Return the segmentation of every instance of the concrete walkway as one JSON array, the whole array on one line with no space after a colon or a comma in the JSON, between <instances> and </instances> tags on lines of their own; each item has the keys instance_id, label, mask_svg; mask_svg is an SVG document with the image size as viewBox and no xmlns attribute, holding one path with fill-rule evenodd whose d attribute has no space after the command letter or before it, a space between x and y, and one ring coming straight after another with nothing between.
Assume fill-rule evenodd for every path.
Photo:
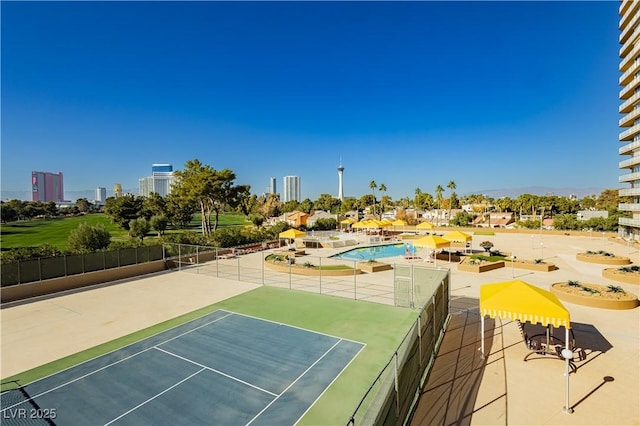
<instances>
[{"instance_id":1,"label":"concrete walkway","mask_svg":"<svg viewBox=\"0 0 640 426\"><path fill-rule=\"evenodd\" d=\"M578 371L570 376L570 404L576 411L572 414L563 413L565 393L564 362L555 358L522 360L527 352L515 324L498 320L488 323L486 345L490 354L484 361L479 358L478 299L480 285L518 278L547 290L553 282L571 280L604 285L615 284L637 295L640 285L621 284L602 278L601 272L606 266L581 263L574 259L577 252L604 250L629 257L640 265L640 253L627 246L596 237L507 234L491 236L474 236L473 246L477 251L480 241L491 240L496 249L510 252L522 259L544 258L560 267L556 272L534 273L508 267L480 274L458 272L455 264L439 261L437 266L451 268L453 307L452 318L432 373L426 385L412 421L413 425L443 425L466 424L491 425L509 424L526 425L554 424L597 425L640 425L640 308L623 311L602 310L567 303L576 333L577 344L587 352L587 360L578 363ZM252 289L258 285L186 272L167 272L130 281L5 308L0 311L0 331L1 377L5 378L40 365L89 348ZM392 272L380 272L366 277L393 288ZM337 250L311 249L313 255L331 255ZM256 266L261 263L261 253L246 255ZM398 257L385 259L391 263L424 262L420 260L408 261Z\"/></svg>"}]
</instances>

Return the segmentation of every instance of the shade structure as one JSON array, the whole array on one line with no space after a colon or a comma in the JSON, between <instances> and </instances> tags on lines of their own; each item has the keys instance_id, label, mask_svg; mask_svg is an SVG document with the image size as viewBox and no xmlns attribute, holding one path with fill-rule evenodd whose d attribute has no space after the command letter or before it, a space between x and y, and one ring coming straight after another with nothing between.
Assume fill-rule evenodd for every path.
<instances>
[{"instance_id":1,"label":"shade structure","mask_svg":"<svg viewBox=\"0 0 640 426\"><path fill-rule=\"evenodd\" d=\"M428 222L422 222L416 226L416 229L433 229L434 225L432 223Z\"/></svg>"},{"instance_id":2,"label":"shade structure","mask_svg":"<svg viewBox=\"0 0 640 426\"><path fill-rule=\"evenodd\" d=\"M472 236L463 232L459 231L452 231L442 236L443 239L453 242L467 242L472 240Z\"/></svg>"},{"instance_id":3,"label":"shade structure","mask_svg":"<svg viewBox=\"0 0 640 426\"><path fill-rule=\"evenodd\" d=\"M434 235L428 235L415 239L411 241L413 245L420 247L425 247L435 249L437 249L451 246L450 245L450 241L444 239L444 238Z\"/></svg>"},{"instance_id":4,"label":"shade structure","mask_svg":"<svg viewBox=\"0 0 640 426\"><path fill-rule=\"evenodd\" d=\"M544 290L520 280L513 280L498 283L482 285L480 289L480 315L485 316L506 318L523 322L540 323L544 326L551 325L555 327L565 327L570 328L570 315L568 311L556 296L551 292Z\"/></svg>"},{"instance_id":5,"label":"shade structure","mask_svg":"<svg viewBox=\"0 0 640 426\"><path fill-rule=\"evenodd\" d=\"M406 226L407 224L408 223L404 220L400 219L397 219L392 222L393 227L394 226Z\"/></svg>"},{"instance_id":6,"label":"shade structure","mask_svg":"<svg viewBox=\"0 0 640 426\"><path fill-rule=\"evenodd\" d=\"M346 218L339 223L344 224L352 224L356 223L356 220L351 218Z\"/></svg>"},{"instance_id":7,"label":"shade structure","mask_svg":"<svg viewBox=\"0 0 640 426\"><path fill-rule=\"evenodd\" d=\"M294 228L292 228L287 230L280 233L279 234L279 238L284 238L293 239L302 237L306 235L306 233L302 231L300 231Z\"/></svg>"},{"instance_id":8,"label":"shade structure","mask_svg":"<svg viewBox=\"0 0 640 426\"><path fill-rule=\"evenodd\" d=\"M569 312L554 294L520 280L513 280L482 285L480 289L480 307L482 342L482 353L484 357L484 316L504 318L512 320L518 320L522 322L539 323L545 326L564 327L566 331L566 342L569 342L570 316Z\"/></svg>"}]
</instances>

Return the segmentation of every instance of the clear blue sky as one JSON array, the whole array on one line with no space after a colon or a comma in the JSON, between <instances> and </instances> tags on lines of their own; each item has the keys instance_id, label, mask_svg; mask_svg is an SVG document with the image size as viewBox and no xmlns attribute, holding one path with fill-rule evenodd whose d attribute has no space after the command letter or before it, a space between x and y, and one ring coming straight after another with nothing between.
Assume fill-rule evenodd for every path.
<instances>
[{"instance_id":1,"label":"clear blue sky","mask_svg":"<svg viewBox=\"0 0 640 426\"><path fill-rule=\"evenodd\" d=\"M177 170L194 157L215 168L235 171L237 184L249 184L257 195L265 191L273 175L280 191L284 175L300 175L303 198L316 199L322 192L338 196L337 166L342 158L346 196L370 194L369 181L384 184L393 199L414 195L416 187L429 193L453 180L460 195L489 189L533 186L619 188L618 95L618 2L188 2L1 2L2 26L2 190L29 191L31 170L63 172L67 192L105 186L109 194L117 181L125 188L137 188L139 177L150 175L151 163L172 163Z\"/></svg>"}]
</instances>

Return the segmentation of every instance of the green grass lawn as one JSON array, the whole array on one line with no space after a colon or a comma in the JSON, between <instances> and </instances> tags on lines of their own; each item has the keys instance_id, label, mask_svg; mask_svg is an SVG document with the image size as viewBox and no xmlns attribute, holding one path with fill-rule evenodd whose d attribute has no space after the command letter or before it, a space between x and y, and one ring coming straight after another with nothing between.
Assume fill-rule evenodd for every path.
<instances>
[{"instance_id":1,"label":"green grass lawn","mask_svg":"<svg viewBox=\"0 0 640 426\"><path fill-rule=\"evenodd\" d=\"M102 224L111 234L113 240L127 237L127 231L121 229L116 225L104 214L90 214L82 216L46 219L34 219L29 221L11 222L4 224L0 227L0 245L3 250L11 248L37 246L47 243L63 251L67 249L67 243L70 231L78 227L80 224L85 223L92 225Z\"/></svg>"},{"instance_id":2,"label":"green grass lawn","mask_svg":"<svg viewBox=\"0 0 640 426\"><path fill-rule=\"evenodd\" d=\"M102 224L111 234L113 241L129 239L127 231L115 225L105 213L94 213L81 216L45 219L34 219L29 221L11 222L0 225L0 247L4 250L12 248L37 246L47 243L62 251L66 251L69 233L83 222L92 225ZM219 227L243 225L249 224L243 215L225 214L219 216ZM166 233L175 233L189 231L200 231L201 217L198 213L186 229L169 229ZM145 241L152 241L155 233L151 232Z\"/></svg>"},{"instance_id":3,"label":"green grass lawn","mask_svg":"<svg viewBox=\"0 0 640 426\"><path fill-rule=\"evenodd\" d=\"M3 391L15 387L15 380L23 385L95 357L109 352L217 310L223 309L352 340L366 344L364 348L298 423L302 425L333 424L345 424L364 394L379 372L389 360L411 326L416 321L418 312L414 310L350 299L271 287L261 287L254 290L201 309L48 364L4 379Z\"/></svg>"}]
</instances>

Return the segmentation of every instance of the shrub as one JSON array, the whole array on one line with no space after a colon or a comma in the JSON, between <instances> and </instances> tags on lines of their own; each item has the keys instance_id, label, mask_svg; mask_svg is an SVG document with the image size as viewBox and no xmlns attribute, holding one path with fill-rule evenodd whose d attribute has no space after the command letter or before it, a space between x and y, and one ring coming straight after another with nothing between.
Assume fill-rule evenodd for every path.
<instances>
[{"instance_id":1,"label":"shrub","mask_svg":"<svg viewBox=\"0 0 640 426\"><path fill-rule=\"evenodd\" d=\"M490 252L490 249L495 245L490 241L484 241L480 243L480 245L485 251Z\"/></svg>"},{"instance_id":2,"label":"shrub","mask_svg":"<svg viewBox=\"0 0 640 426\"><path fill-rule=\"evenodd\" d=\"M569 286L572 287L581 287L581 284L576 280L569 280L568 283Z\"/></svg>"},{"instance_id":3,"label":"shrub","mask_svg":"<svg viewBox=\"0 0 640 426\"><path fill-rule=\"evenodd\" d=\"M607 286L607 290L608 292L617 293L625 293L625 292L621 287L613 285L609 285Z\"/></svg>"},{"instance_id":4,"label":"shrub","mask_svg":"<svg viewBox=\"0 0 640 426\"><path fill-rule=\"evenodd\" d=\"M93 226L86 223L82 223L75 229L70 232L68 243L68 250L74 253L86 253L93 252L107 248L110 244L111 236L109 232L100 224Z\"/></svg>"}]
</instances>

